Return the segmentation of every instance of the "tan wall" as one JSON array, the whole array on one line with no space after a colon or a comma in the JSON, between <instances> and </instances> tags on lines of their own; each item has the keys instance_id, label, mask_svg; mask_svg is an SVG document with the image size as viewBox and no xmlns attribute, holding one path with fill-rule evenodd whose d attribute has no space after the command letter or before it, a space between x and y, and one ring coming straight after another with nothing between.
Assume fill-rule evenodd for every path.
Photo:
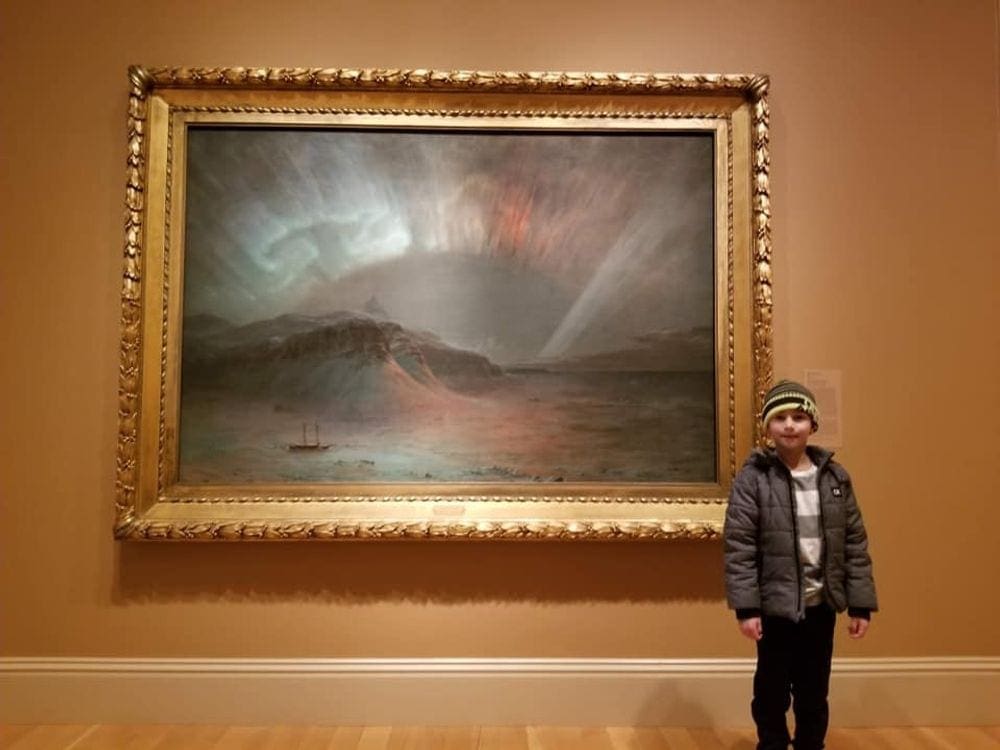
<instances>
[{"instance_id":1,"label":"tan wall","mask_svg":"<svg viewBox=\"0 0 1000 750\"><path fill-rule=\"evenodd\" d=\"M996 0L815 3L630 0L623 2L289 2L74 2L3 3L0 48L2 90L2 425L0 429L0 652L10 656L570 656L706 657L750 654L724 607L719 544L610 544L122 545L111 540L127 64L334 66L771 73L772 133L777 372L796 377L808 366L843 370L846 438L841 457L854 473L871 535L883 609L864 643L839 643L841 656L996 655L1000 403L998 347L998 45Z\"/></svg>"}]
</instances>

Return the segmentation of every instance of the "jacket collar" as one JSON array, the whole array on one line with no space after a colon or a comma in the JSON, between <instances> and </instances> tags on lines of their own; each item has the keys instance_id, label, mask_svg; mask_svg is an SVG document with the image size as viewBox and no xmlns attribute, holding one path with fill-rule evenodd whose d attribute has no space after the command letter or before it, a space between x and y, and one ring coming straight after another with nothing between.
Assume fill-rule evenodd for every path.
<instances>
[{"instance_id":1,"label":"jacket collar","mask_svg":"<svg viewBox=\"0 0 1000 750\"><path fill-rule=\"evenodd\" d=\"M771 448L756 448L747 459L746 464L752 464L758 468L763 469L771 467L786 468L778 456L776 451ZM821 470L830 462L833 456L833 452L818 446L807 445L806 452L812 462Z\"/></svg>"}]
</instances>

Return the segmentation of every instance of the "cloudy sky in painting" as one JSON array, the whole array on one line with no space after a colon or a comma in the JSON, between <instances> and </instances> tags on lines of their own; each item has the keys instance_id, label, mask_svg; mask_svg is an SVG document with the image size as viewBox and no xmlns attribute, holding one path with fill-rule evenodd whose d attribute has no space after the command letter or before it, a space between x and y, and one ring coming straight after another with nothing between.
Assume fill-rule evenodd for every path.
<instances>
[{"instance_id":1,"label":"cloudy sky in painting","mask_svg":"<svg viewBox=\"0 0 1000 750\"><path fill-rule=\"evenodd\" d=\"M553 134L194 128L189 132L186 201L184 314L214 314L239 324L292 312L317 314L362 308L374 296L391 318L410 328L432 331L454 345L479 351L504 364L619 349L634 337L655 331L713 325L713 144L710 136L674 134Z\"/></svg>"}]
</instances>

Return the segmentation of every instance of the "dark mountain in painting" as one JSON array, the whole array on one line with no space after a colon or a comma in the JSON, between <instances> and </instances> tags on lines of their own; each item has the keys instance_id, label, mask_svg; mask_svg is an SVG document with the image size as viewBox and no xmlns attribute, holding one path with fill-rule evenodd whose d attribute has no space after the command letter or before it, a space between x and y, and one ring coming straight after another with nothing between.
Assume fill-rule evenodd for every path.
<instances>
[{"instance_id":1,"label":"dark mountain in painting","mask_svg":"<svg viewBox=\"0 0 1000 750\"><path fill-rule=\"evenodd\" d=\"M607 351L584 356L558 359L545 359L526 364L525 368L536 368L551 371L613 371L628 372L649 371L672 372L712 372L714 368L714 338L712 328L699 328L685 330L657 331L633 338L630 345L613 351Z\"/></svg>"},{"instance_id":2,"label":"dark mountain in painting","mask_svg":"<svg viewBox=\"0 0 1000 750\"><path fill-rule=\"evenodd\" d=\"M451 347L430 333L409 331L398 324L353 312L337 312L321 316L294 315L290 314L237 327L207 315L185 320L183 385L187 389L223 389L273 401L277 406L310 404L326 413L335 412L345 416L408 412L425 407L442 406L457 395L454 391L469 388L502 375L500 369L483 356Z\"/></svg>"},{"instance_id":3,"label":"dark mountain in painting","mask_svg":"<svg viewBox=\"0 0 1000 750\"><path fill-rule=\"evenodd\" d=\"M307 313L329 309L330 300L336 300L339 308L360 311L375 319L402 322L410 330L433 331L455 346L484 354L493 362L504 365L525 360L539 352L573 304L572 294L557 278L531 271L512 259L456 253L414 253L364 265L332 283L319 273L311 282L308 291L290 304L298 305L294 311Z\"/></svg>"}]
</instances>

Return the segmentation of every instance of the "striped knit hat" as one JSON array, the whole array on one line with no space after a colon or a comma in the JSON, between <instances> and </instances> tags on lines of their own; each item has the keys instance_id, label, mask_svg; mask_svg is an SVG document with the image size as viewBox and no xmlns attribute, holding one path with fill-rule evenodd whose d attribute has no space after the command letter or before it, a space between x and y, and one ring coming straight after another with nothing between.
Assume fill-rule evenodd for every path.
<instances>
[{"instance_id":1,"label":"striped knit hat","mask_svg":"<svg viewBox=\"0 0 1000 750\"><path fill-rule=\"evenodd\" d=\"M769 420L780 412L794 409L803 411L810 416L815 431L819 425L819 412L813 393L802 385L791 380L781 380L769 390L765 397L762 412L762 423L766 426Z\"/></svg>"}]
</instances>

